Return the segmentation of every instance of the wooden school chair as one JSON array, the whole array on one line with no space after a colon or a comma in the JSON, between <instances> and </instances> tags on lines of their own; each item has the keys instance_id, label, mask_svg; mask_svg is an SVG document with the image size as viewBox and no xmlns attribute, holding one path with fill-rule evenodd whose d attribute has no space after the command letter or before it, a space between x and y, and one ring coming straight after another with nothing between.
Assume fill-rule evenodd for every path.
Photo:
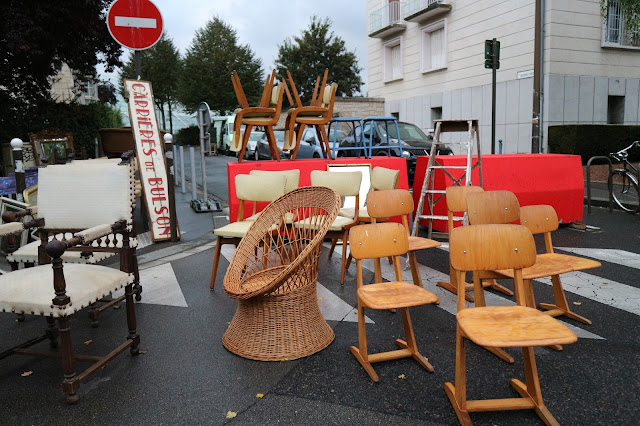
<instances>
[{"instance_id":1,"label":"wooden school chair","mask_svg":"<svg viewBox=\"0 0 640 426\"><path fill-rule=\"evenodd\" d=\"M436 295L415 284L404 282L402 276L399 255L405 254L409 249L409 241L407 231L402 224L389 222L374 224L358 225L350 230L349 242L351 253L356 260L357 276L358 318L358 347L352 346L350 350L374 382L379 382L379 377L371 364L377 362L412 357L429 372L433 372L434 368L424 356L418 350L408 308L428 304L437 303L438 299ZM396 345L401 349L375 354L368 354L364 308L379 310L401 309L404 329L405 339L396 339ZM363 285L362 259L371 259L393 256L396 281L390 282L377 281L373 284Z\"/></svg>"},{"instance_id":2,"label":"wooden school chair","mask_svg":"<svg viewBox=\"0 0 640 426\"><path fill-rule=\"evenodd\" d=\"M472 425L469 413L479 411L493 411L531 409L548 425L558 424L543 402L533 347L574 343L578 340L574 333L557 320L533 308L527 306L523 278L523 268L532 266L536 261L536 249L532 234L523 225L495 225L478 225L455 228L450 235L450 262L459 286L457 296L458 314L457 312L455 385L449 382L444 385L445 391L462 425ZM513 378L510 383L521 396L516 398L473 400L467 399L466 374L466 340L470 340L476 344L485 347L522 347L525 381ZM498 269L511 269L513 273L517 305L465 308L464 289L464 275L466 271L489 271ZM474 285L479 288L480 284L478 275L474 273Z\"/></svg>"}]
</instances>

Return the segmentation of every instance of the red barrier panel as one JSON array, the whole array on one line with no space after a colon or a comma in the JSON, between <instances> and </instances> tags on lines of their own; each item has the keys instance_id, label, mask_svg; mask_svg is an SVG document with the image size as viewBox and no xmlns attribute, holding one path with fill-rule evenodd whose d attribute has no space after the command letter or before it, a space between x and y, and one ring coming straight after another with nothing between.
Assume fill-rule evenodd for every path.
<instances>
[{"instance_id":1,"label":"red barrier panel","mask_svg":"<svg viewBox=\"0 0 640 426\"><path fill-rule=\"evenodd\" d=\"M554 207L560 220L564 223L581 221L583 216L584 190L584 183L580 156L557 154L503 154L499 155L482 155L483 186L485 190L508 190L515 193L521 206L540 204L547 204ZM417 207L429 157L418 157L414 185L414 200ZM453 156L437 156L438 160L442 166L466 166L466 156L455 155ZM444 189L454 182L440 170L435 171L435 189ZM446 201L444 197L434 208L435 215L447 215ZM447 233L447 222L435 220L432 229ZM479 186L479 176L477 169L472 172L472 183ZM448 170L456 179L462 175L462 170ZM427 221L420 221L424 226L428 225ZM424 208L424 214L428 214L428 209Z\"/></svg>"},{"instance_id":2,"label":"red barrier panel","mask_svg":"<svg viewBox=\"0 0 640 426\"><path fill-rule=\"evenodd\" d=\"M350 164L354 165L365 164L371 164L372 168L380 166L400 171L399 180L399 188L404 189L408 189L408 178L405 158L394 157L374 157L370 159L354 157L342 157L335 160L319 159L283 160L279 162L271 160L267 161L244 161L241 163L231 162L227 164L228 180L229 208L229 216L231 222L235 222L237 218L239 202L236 196L235 183L235 176L238 174L249 174L250 171L255 169L271 171L298 169L300 170L300 179L299 186L308 186L311 184L310 179L310 174L312 170L327 170L327 164ZM245 206L245 218L253 214L250 206L248 202ZM258 211L261 211L269 203L258 203Z\"/></svg>"}]
</instances>

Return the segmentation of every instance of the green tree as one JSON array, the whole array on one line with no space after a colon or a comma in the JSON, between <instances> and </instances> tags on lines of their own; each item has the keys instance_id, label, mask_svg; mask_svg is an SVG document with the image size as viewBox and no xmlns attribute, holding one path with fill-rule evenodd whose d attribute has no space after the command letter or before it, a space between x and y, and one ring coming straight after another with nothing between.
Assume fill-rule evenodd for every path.
<instances>
[{"instance_id":1,"label":"green tree","mask_svg":"<svg viewBox=\"0 0 640 426\"><path fill-rule=\"evenodd\" d=\"M607 22L609 13L614 7L623 17L624 30L631 33L632 36L635 37L635 42L638 43L638 37L637 33L640 28L640 0L600 0L600 5L604 21Z\"/></svg>"},{"instance_id":2,"label":"green tree","mask_svg":"<svg viewBox=\"0 0 640 426\"><path fill-rule=\"evenodd\" d=\"M164 34L161 38L153 47L139 52L141 63L141 79L151 81L156 106L160 111L163 129L167 130L165 113L168 109L169 121L169 132L173 133L172 120L172 110L177 104L176 96L182 71L182 61L179 53L172 40ZM120 73L119 89L123 96L123 78L137 79L134 55L130 55L129 59L124 65Z\"/></svg>"},{"instance_id":3,"label":"green tree","mask_svg":"<svg viewBox=\"0 0 640 426\"><path fill-rule=\"evenodd\" d=\"M239 45L236 32L233 28L226 24L219 17L214 17L201 29L197 30L193 40L185 55L181 86L178 99L188 110L195 111L201 102L207 102L211 110L223 114L227 114L234 110L238 105L231 81L231 74L235 69L239 76L248 101L252 105L257 105L261 95L263 86L262 79L262 64L260 59L256 57L248 45Z\"/></svg>"},{"instance_id":4,"label":"green tree","mask_svg":"<svg viewBox=\"0 0 640 426\"><path fill-rule=\"evenodd\" d=\"M327 68L329 69L329 80L338 83L338 94L344 96L352 96L359 91L363 83L359 75L362 69L358 66L356 54L347 50L345 46L345 42L331 31L332 22L329 18L321 19L314 15L311 19L309 28L303 31L299 37L293 37L293 42L290 38L285 39L282 45L278 45L278 56L275 62L279 76L286 75L287 70L291 73L301 98L305 102L311 99L317 76L322 76Z\"/></svg>"}]
</instances>

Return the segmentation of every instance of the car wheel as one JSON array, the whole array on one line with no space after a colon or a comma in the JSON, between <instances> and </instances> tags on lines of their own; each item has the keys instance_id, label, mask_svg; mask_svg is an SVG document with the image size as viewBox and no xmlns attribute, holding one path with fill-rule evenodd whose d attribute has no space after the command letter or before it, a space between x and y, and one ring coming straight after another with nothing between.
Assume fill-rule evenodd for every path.
<instances>
[{"instance_id":1,"label":"car wheel","mask_svg":"<svg viewBox=\"0 0 640 426\"><path fill-rule=\"evenodd\" d=\"M316 152L313 153L313 158L317 158L315 159L322 157Z\"/></svg>"},{"instance_id":2,"label":"car wheel","mask_svg":"<svg viewBox=\"0 0 640 426\"><path fill-rule=\"evenodd\" d=\"M255 161L259 161L260 159L259 153L257 147L254 152L254 159Z\"/></svg>"}]
</instances>

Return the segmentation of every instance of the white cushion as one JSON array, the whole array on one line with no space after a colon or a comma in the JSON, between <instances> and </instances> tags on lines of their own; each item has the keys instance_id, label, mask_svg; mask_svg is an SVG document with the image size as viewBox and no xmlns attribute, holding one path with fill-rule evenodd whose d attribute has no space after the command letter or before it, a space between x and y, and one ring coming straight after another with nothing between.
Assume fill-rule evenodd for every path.
<instances>
[{"instance_id":1,"label":"white cushion","mask_svg":"<svg viewBox=\"0 0 640 426\"><path fill-rule=\"evenodd\" d=\"M235 176L236 196L240 200L271 202L283 195L284 195L287 181L287 177L283 174L253 175L239 174Z\"/></svg>"},{"instance_id":2,"label":"white cushion","mask_svg":"<svg viewBox=\"0 0 640 426\"><path fill-rule=\"evenodd\" d=\"M348 208L341 208L339 212L339 216L346 217L353 219L355 215L355 209L354 207L350 207ZM369 218L369 215L365 205L365 207L363 207L359 208L358 216L359 218L363 218L364 217Z\"/></svg>"},{"instance_id":3,"label":"white cushion","mask_svg":"<svg viewBox=\"0 0 640 426\"><path fill-rule=\"evenodd\" d=\"M131 180L131 168L125 165L119 165L114 162L85 160L73 162L69 165L52 165L39 169L38 211L39 217L45 218L45 226L50 229L84 229L107 223L113 223L119 220L131 220L134 184Z\"/></svg>"},{"instance_id":4,"label":"white cushion","mask_svg":"<svg viewBox=\"0 0 640 426\"><path fill-rule=\"evenodd\" d=\"M21 247L13 253L7 255L7 261L19 263L29 263L38 264L38 249L40 245L40 240L34 241ZM81 256L81 251L74 251L66 250L61 257L64 263L86 263L93 264L115 255L115 253L109 252L93 252L87 257ZM121 239L119 243L121 244Z\"/></svg>"},{"instance_id":5,"label":"white cushion","mask_svg":"<svg viewBox=\"0 0 640 426\"><path fill-rule=\"evenodd\" d=\"M271 175L276 176L282 175L286 177L285 192L289 192L293 190L298 188L299 184L300 176L300 169L282 170L278 170L274 171L268 170L255 169L250 171L249 175L254 175L267 176Z\"/></svg>"},{"instance_id":6,"label":"white cushion","mask_svg":"<svg viewBox=\"0 0 640 426\"><path fill-rule=\"evenodd\" d=\"M234 222L219 228L214 229L214 235L224 237L230 238L235 237L242 238L246 233L253 222L254 221L241 221L237 222Z\"/></svg>"},{"instance_id":7,"label":"white cushion","mask_svg":"<svg viewBox=\"0 0 640 426\"><path fill-rule=\"evenodd\" d=\"M2 224L0 226L0 236L10 235L24 230L24 224L20 222L12 222L8 223Z\"/></svg>"},{"instance_id":8,"label":"white cushion","mask_svg":"<svg viewBox=\"0 0 640 426\"><path fill-rule=\"evenodd\" d=\"M362 177L362 173L360 171L348 172L334 172L318 170L313 170L310 174L311 185L328 187L336 191L342 196L354 196L359 194Z\"/></svg>"},{"instance_id":9,"label":"white cushion","mask_svg":"<svg viewBox=\"0 0 640 426\"><path fill-rule=\"evenodd\" d=\"M320 224L322 224L322 217L312 216L296 222L294 224L295 227L300 228L306 229L315 228ZM353 218L349 218L338 216L334 221L329 228L329 231L342 231L344 226L349 224L353 222Z\"/></svg>"},{"instance_id":10,"label":"white cushion","mask_svg":"<svg viewBox=\"0 0 640 426\"><path fill-rule=\"evenodd\" d=\"M98 265L90 265L68 264L63 267L66 284L66 292L71 300L69 304L61 306L55 306L51 303L55 296L53 284L53 270L51 265L45 265L19 270L0 276L0 310L4 312L11 312L58 317L68 316L82 309L128 284L133 282L133 274L128 274L116 269Z\"/></svg>"}]
</instances>

